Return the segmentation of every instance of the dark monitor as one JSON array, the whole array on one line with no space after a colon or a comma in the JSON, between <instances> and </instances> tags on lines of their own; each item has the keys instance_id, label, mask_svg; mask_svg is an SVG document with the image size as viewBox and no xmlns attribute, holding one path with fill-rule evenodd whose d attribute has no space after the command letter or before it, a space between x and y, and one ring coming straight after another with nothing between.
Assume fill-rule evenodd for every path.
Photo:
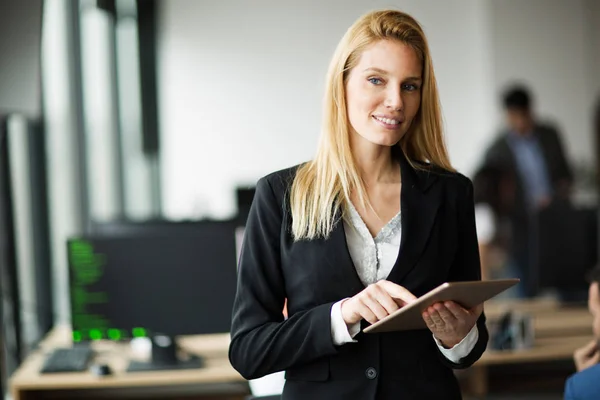
<instances>
[{"instance_id":1,"label":"dark monitor","mask_svg":"<svg viewBox=\"0 0 600 400\"><path fill-rule=\"evenodd\" d=\"M543 290L549 288L556 289L562 300L572 302L587 301L587 293L589 284L586 279L588 272L597 264L598 258L598 236L597 209L593 208L587 209L575 208L569 204L556 203L540 212L537 220L537 224L538 289Z\"/></svg>"},{"instance_id":2,"label":"dark monitor","mask_svg":"<svg viewBox=\"0 0 600 400\"><path fill-rule=\"evenodd\" d=\"M108 221L93 221L90 226L88 233L94 236L106 236L115 237L160 235L179 234L185 232L192 234L198 230L200 231L210 229L211 223L216 229L227 224L237 224L232 220L215 220L209 219L195 220L177 221L162 219L154 219L139 221L124 219L117 219Z\"/></svg>"},{"instance_id":3,"label":"dark monitor","mask_svg":"<svg viewBox=\"0 0 600 400\"><path fill-rule=\"evenodd\" d=\"M117 340L159 334L171 336L194 334L225 333L230 331L231 312L236 288L236 262L235 227L230 223L219 223L213 222L205 225L197 223L193 229L178 229L172 226L164 232L141 235L117 236L93 236L69 239L68 244L68 254L73 335L74 341L101 339Z\"/></svg>"},{"instance_id":4,"label":"dark monitor","mask_svg":"<svg viewBox=\"0 0 600 400\"><path fill-rule=\"evenodd\" d=\"M236 200L238 211L238 219L242 225L245 225L254 197L255 193L255 187L237 187L236 190Z\"/></svg>"}]
</instances>

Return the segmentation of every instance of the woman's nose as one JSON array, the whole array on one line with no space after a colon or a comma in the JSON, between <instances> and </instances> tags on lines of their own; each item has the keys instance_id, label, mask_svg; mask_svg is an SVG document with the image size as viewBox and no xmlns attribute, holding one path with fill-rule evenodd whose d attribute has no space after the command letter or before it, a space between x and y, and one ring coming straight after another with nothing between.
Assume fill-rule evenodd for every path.
<instances>
[{"instance_id":1,"label":"woman's nose","mask_svg":"<svg viewBox=\"0 0 600 400\"><path fill-rule=\"evenodd\" d=\"M386 107L395 110L401 110L403 105L402 97L401 92L399 89L391 89L389 90L388 90L386 99L385 104Z\"/></svg>"}]
</instances>

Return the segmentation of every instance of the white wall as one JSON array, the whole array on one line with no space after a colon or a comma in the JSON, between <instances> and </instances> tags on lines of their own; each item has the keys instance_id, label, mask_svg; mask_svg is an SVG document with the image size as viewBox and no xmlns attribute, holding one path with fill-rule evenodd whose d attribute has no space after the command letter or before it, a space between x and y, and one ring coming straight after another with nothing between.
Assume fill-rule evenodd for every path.
<instances>
[{"instance_id":1,"label":"white wall","mask_svg":"<svg viewBox=\"0 0 600 400\"><path fill-rule=\"evenodd\" d=\"M197 217L202 215L225 216L235 211L233 187L237 184L253 183L263 174L310 159L314 154L320 129L321 103L324 78L329 60L338 41L354 20L367 11L394 6L412 13L423 25L429 38L438 77L448 131L448 143L453 161L460 170L470 172L476 160L477 152L494 123L490 118L492 83L489 67L489 43L486 20L488 3L475 0L461 0L450 3L418 0L398 2L349 0L323 1L307 1L283 4L276 0L245 1L233 0L215 2L186 0L170 0L162 3L162 17L159 30L159 108L161 116L163 183L165 214L174 218Z\"/></svg>"},{"instance_id":2,"label":"white wall","mask_svg":"<svg viewBox=\"0 0 600 400\"><path fill-rule=\"evenodd\" d=\"M74 43L70 26L72 8L69 3L61 0L46 0L44 6L42 42L42 72L44 116L46 135L46 145L48 192L48 203L52 264L52 279L54 299L55 324L62 324L70 322L70 312L68 266L67 254L65 244L67 239L82 232L83 222L80 206L83 202L80 187L81 182L78 143L80 132L74 105L77 99L73 81L74 65L72 55Z\"/></svg>"},{"instance_id":3,"label":"white wall","mask_svg":"<svg viewBox=\"0 0 600 400\"><path fill-rule=\"evenodd\" d=\"M543 119L555 122L563 134L563 142L572 160L579 162L589 162L592 158L591 124L592 78L589 73L592 49L588 45L591 33L586 27L586 1L540 0L506 0L492 2L494 65L494 84L499 93L509 83L517 80L528 85L532 90L538 116Z\"/></svg>"}]
</instances>

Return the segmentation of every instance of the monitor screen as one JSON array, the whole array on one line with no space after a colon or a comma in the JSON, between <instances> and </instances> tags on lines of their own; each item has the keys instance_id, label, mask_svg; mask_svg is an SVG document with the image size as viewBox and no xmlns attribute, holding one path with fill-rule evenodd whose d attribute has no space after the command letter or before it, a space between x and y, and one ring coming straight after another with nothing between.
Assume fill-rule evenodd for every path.
<instances>
[{"instance_id":1,"label":"monitor screen","mask_svg":"<svg viewBox=\"0 0 600 400\"><path fill-rule=\"evenodd\" d=\"M169 227L163 234L155 232L151 234L122 236L101 236L74 238L68 241L68 250L73 337L74 341L102 339L116 340L155 334L178 335L230 332L231 313L236 287L236 259L235 226L230 223L211 222L205 225L198 223L195 229Z\"/></svg>"},{"instance_id":2,"label":"monitor screen","mask_svg":"<svg viewBox=\"0 0 600 400\"><path fill-rule=\"evenodd\" d=\"M255 187L237 187L236 190L236 201L238 209L238 219L241 224L245 225L254 197L255 193Z\"/></svg>"}]
</instances>

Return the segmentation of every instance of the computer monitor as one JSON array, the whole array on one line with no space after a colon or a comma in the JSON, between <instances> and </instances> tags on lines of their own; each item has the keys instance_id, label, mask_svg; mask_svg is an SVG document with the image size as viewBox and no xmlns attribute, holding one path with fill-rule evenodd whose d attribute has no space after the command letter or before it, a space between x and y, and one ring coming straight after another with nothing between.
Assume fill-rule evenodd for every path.
<instances>
[{"instance_id":1,"label":"computer monitor","mask_svg":"<svg viewBox=\"0 0 600 400\"><path fill-rule=\"evenodd\" d=\"M589 283L586 279L588 273L598 262L598 234L597 209L575 208L569 204L556 203L540 212L537 221L537 265L538 288L542 291L546 289L556 289L562 301L569 302L586 302Z\"/></svg>"},{"instance_id":2,"label":"computer monitor","mask_svg":"<svg viewBox=\"0 0 600 400\"><path fill-rule=\"evenodd\" d=\"M238 221L241 225L245 225L254 198L255 192L255 187L236 187L236 200L238 211Z\"/></svg>"},{"instance_id":3,"label":"computer monitor","mask_svg":"<svg viewBox=\"0 0 600 400\"><path fill-rule=\"evenodd\" d=\"M233 302L236 288L236 258L235 225L228 222L211 222L206 224L196 223L192 229L189 225L182 227L173 226L153 232L115 236L91 236L68 239L68 254L73 335L74 342L98 339L109 339L116 340L156 334L162 334L170 336L229 332Z\"/></svg>"},{"instance_id":4,"label":"computer monitor","mask_svg":"<svg viewBox=\"0 0 600 400\"><path fill-rule=\"evenodd\" d=\"M210 229L210 223L218 227L227 224L237 224L237 221L231 220L225 220L205 219L177 221L165 219L152 219L139 221L128 219L116 219L107 221L92 221L89 228L88 233L94 236L108 236L112 237L135 236L144 236L160 234L177 234L183 232L194 232L199 229L202 230Z\"/></svg>"}]
</instances>

